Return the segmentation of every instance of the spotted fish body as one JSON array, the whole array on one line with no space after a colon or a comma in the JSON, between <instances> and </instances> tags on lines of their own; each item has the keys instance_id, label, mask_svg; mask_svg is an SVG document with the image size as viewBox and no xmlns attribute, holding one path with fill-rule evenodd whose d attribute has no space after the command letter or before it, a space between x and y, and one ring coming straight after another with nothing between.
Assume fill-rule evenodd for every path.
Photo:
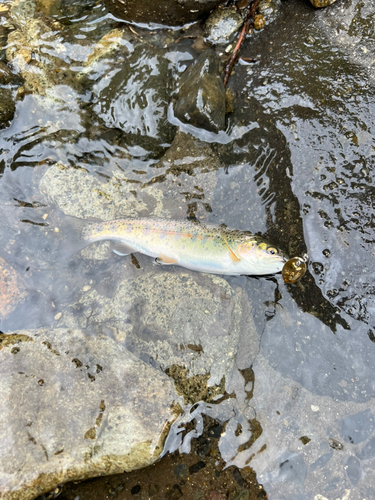
<instances>
[{"instance_id":1,"label":"spotted fish body","mask_svg":"<svg viewBox=\"0 0 375 500\"><path fill-rule=\"evenodd\" d=\"M67 230L68 235L65 248L61 255L65 256L74 253L95 242L107 240L111 240L115 243L114 251L122 255L139 252L155 258L158 264L174 264L196 271L226 275L264 275L280 272L288 258L279 249L270 245L261 238L249 232L233 230L210 224L204 224L188 221L179 221L156 218L140 218L138 219L120 219L102 222L89 222L74 218L75 239Z\"/></svg>"}]
</instances>

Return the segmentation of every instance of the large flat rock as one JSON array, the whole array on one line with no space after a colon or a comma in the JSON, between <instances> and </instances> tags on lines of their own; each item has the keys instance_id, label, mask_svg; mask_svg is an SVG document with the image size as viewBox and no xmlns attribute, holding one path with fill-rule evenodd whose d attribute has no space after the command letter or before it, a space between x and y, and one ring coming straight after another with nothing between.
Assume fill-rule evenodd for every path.
<instances>
[{"instance_id":1,"label":"large flat rock","mask_svg":"<svg viewBox=\"0 0 375 500\"><path fill-rule=\"evenodd\" d=\"M141 361L110 337L89 334L82 330L54 329L33 330L1 335L0 357L0 498L6 500L28 500L53 489L59 484L74 480L129 471L149 465L159 457L169 425L174 420L178 405L172 383L167 376Z\"/></svg>"}]
</instances>

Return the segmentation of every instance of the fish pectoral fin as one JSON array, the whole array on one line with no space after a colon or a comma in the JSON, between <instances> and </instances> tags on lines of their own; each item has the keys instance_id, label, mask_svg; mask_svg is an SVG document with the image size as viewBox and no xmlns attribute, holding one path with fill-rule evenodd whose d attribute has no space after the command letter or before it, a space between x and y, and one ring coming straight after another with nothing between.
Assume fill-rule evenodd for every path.
<instances>
[{"instance_id":1,"label":"fish pectoral fin","mask_svg":"<svg viewBox=\"0 0 375 500\"><path fill-rule=\"evenodd\" d=\"M239 262L241 260L234 252L230 247L228 243L225 238L223 238L226 245L230 253L231 258L233 261L234 262Z\"/></svg>"},{"instance_id":2,"label":"fish pectoral fin","mask_svg":"<svg viewBox=\"0 0 375 500\"><path fill-rule=\"evenodd\" d=\"M156 263L160 265L167 265L176 264L178 260L168 257L161 253L155 260Z\"/></svg>"},{"instance_id":3,"label":"fish pectoral fin","mask_svg":"<svg viewBox=\"0 0 375 500\"><path fill-rule=\"evenodd\" d=\"M116 254L121 256L125 256L135 252L137 251L133 248L123 243L119 242L115 242L113 243L112 244L112 251Z\"/></svg>"}]
</instances>

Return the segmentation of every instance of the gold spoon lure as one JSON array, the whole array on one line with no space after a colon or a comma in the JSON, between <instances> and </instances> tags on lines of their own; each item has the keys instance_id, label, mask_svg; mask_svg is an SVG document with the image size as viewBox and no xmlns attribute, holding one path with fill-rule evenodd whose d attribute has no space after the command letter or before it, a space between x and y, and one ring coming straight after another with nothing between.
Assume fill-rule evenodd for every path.
<instances>
[{"instance_id":1,"label":"gold spoon lure","mask_svg":"<svg viewBox=\"0 0 375 500\"><path fill-rule=\"evenodd\" d=\"M287 283L295 283L301 280L305 273L307 269L308 254L305 254L301 257L294 257L288 260L283 267L282 272L283 279Z\"/></svg>"}]
</instances>

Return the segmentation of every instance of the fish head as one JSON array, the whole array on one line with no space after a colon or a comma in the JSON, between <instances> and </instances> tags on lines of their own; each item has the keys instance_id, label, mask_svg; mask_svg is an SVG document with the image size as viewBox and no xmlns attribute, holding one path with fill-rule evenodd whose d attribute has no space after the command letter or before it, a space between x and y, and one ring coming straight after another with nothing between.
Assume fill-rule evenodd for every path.
<instances>
[{"instance_id":1,"label":"fish head","mask_svg":"<svg viewBox=\"0 0 375 500\"><path fill-rule=\"evenodd\" d=\"M249 263L249 274L262 275L278 273L282 271L284 265L288 260L288 256L281 250L277 247L268 243L259 237L253 236L240 244L237 249L237 256L245 263Z\"/></svg>"}]
</instances>

